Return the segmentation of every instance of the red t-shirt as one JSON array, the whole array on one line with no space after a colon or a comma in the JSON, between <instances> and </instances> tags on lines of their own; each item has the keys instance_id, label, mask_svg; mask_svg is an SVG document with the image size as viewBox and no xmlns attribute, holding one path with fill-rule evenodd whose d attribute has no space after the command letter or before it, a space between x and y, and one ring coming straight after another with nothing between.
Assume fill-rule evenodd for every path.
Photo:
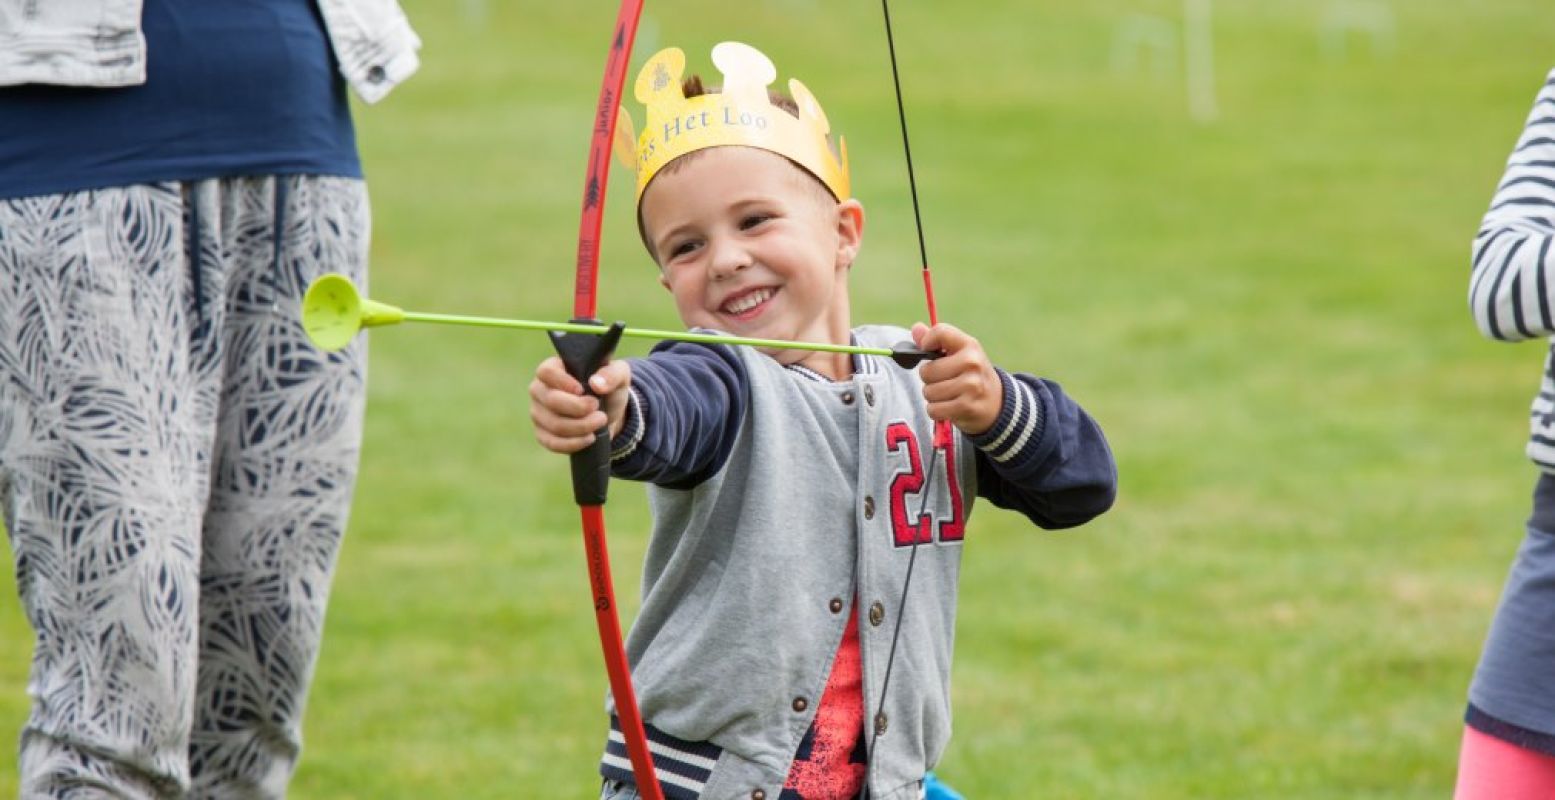
<instances>
[{"instance_id":1,"label":"red t-shirt","mask_svg":"<svg viewBox=\"0 0 1555 800\"><path fill-rule=\"evenodd\" d=\"M780 796L780 800L845 800L858 796L867 776L867 749L864 733L865 712L862 694L861 665L856 600L814 719L801 743Z\"/></svg>"}]
</instances>

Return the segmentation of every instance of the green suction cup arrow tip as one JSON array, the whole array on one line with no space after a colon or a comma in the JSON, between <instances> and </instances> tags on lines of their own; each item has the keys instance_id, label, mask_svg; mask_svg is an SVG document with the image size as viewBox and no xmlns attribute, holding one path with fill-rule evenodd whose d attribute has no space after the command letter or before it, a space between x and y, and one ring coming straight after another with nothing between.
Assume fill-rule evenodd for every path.
<instances>
[{"instance_id":1,"label":"green suction cup arrow tip","mask_svg":"<svg viewBox=\"0 0 1555 800\"><path fill-rule=\"evenodd\" d=\"M362 327L362 302L356 288L349 278L336 272L318 278L310 285L303 298L301 316L304 329L308 337L319 349L329 352L337 351L348 345Z\"/></svg>"}]
</instances>

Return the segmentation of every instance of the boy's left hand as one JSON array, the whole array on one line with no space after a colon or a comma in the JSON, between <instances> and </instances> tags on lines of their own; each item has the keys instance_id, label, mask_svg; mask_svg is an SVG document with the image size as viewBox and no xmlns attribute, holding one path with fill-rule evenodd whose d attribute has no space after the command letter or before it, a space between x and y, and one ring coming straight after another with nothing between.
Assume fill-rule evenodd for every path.
<instances>
[{"instance_id":1,"label":"boy's left hand","mask_svg":"<svg viewBox=\"0 0 1555 800\"><path fill-rule=\"evenodd\" d=\"M974 436L988 431L996 421L1004 400L1001 380L977 339L949 324L941 323L931 328L921 323L916 323L911 332L914 343L922 350L945 352L943 357L923 362L919 370L930 417L935 420L948 420L964 433Z\"/></svg>"}]
</instances>

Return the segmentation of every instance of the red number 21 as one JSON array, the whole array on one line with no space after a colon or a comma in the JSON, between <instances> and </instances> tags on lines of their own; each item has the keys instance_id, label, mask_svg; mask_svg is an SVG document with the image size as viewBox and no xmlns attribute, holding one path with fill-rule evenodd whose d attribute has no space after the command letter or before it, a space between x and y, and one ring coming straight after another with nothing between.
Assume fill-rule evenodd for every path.
<instances>
[{"instance_id":1,"label":"red number 21","mask_svg":"<svg viewBox=\"0 0 1555 800\"><path fill-rule=\"evenodd\" d=\"M924 487L925 475L919 445L912 428L903 421L889 424L886 433L886 446L893 451L906 450L910 470L897 473L890 486L890 508L895 544L900 547L933 542L935 538L934 521L930 513L924 513L915 520L909 520L908 495L918 495L925 491L933 491L933 487ZM947 481L951 501L950 519L938 521L938 539L942 542L963 540L965 526L961 493L955 467L954 436L943 447L931 451L930 458L943 456L944 468L935 472Z\"/></svg>"}]
</instances>

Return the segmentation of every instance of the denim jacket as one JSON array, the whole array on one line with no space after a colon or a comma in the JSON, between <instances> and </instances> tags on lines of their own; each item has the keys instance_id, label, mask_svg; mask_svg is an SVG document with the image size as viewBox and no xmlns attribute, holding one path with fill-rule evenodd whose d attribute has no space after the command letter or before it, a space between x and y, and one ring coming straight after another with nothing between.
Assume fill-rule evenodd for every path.
<instances>
[{"instance_id":1,"label":"denim jacket","mask_svg":"<svg viewBox=\"0 0 1555 800\"><path fill-rule=\"evenodd\" d=\"M146 47L141 25L142 0L0 0L0 86L30 83L100 87L136 85L145 81ZM376 102L417 69L420 42L395 0L317 0L343 76L366 102Z\"/></svg>"}]
</instances>

